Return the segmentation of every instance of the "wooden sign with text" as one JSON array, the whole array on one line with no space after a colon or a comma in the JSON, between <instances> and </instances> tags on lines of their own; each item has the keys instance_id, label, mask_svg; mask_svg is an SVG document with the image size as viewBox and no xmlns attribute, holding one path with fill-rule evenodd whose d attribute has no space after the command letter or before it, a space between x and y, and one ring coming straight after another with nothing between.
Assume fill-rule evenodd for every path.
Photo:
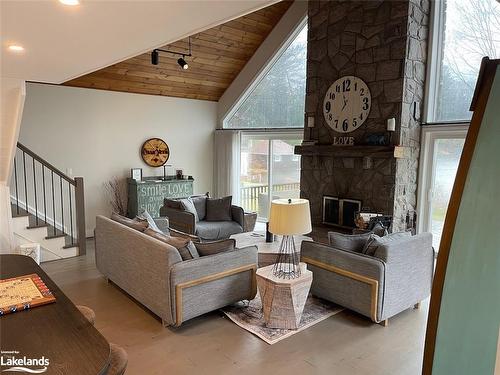
<instances>
[{"instance_id":1,"label":"wooden sign with text","mask_svg":"<svg viewBox=\"0 0 500 375\"><path fill-rule=\"evenodd\" d=\"M340 146L353 146L354 144L354 137L334 137L333 141L333 145Z\"/></svg>"}]
</instances>

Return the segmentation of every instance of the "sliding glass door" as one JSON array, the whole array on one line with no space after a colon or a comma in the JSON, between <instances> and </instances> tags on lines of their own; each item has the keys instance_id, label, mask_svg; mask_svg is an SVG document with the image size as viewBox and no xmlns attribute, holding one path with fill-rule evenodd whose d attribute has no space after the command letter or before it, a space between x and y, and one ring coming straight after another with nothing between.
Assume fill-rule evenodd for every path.
<instances>
[{"instance_id":1,"label":"sliding glass door","mask_svg":"<svg viewBox=\"0 0 500 375\"><path fill-rule=\"evenodd\" d=\"M294 146L301 143L302 137L302 132L280 133L249 133L241 134L240 153L240 204L247 211L257 212L259 221L267 221L271 199L281 198L298 198L300 194L300 157L294 154Z\"/></svg>"},{"instance_id":2,"label":"sliding glass door","mask_svg":"<svg viewBox=\"0 0 500 375\"><path fill-rule=\"evenodd\" d=\"M421 167L419 206L420 217L419 224L420 231L427 231L433 233L433 246L437 251L439 248L443 226L461 155L467 131L467 126L436 126L424 128L423 135L423 147Z\"/></svg>"}]
</instances>

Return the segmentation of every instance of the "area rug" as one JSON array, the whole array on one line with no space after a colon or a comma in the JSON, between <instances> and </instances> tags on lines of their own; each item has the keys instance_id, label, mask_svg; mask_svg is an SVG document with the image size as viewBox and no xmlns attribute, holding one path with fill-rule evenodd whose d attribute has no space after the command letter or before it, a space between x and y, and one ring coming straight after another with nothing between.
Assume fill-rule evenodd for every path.
<instances>
[{"instance_id":1,"label":"area rug","mask_svg":"<svg viewBox=\"0 0 500 375\"><path fill-rule=\"evenodd\" d=\"M233 305L223 308L222 311L227 317L239 326L257 336L267 343L271 345L276 343L318 323L344 310L337 305L321 299L309 295L304 309L298 330L275 329L267 328L263 319L262 306L259 294L257 294L256 298L248 302L239 302Z\"/></svg>"}]
</instances>

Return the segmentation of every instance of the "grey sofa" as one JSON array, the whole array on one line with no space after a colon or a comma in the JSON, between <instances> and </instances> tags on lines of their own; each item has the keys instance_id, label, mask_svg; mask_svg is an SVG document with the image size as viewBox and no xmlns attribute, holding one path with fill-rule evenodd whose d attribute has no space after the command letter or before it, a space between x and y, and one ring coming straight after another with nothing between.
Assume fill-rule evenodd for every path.
<instances>
[{"instance_id":1,"label":"grey sofa","mask_svg":"<svg viewBox=\"0 0 500 375\"><path fill-rule=\"evenodd\" d=\"M373 256L366 255L358 252L338 249L330 246L314 242L302 241L301 252L301 258L313 273L312 294L331 301L370 318L373 322L386 324L389 318L411 307L418 307L421 301L427 298L430 294L433 275L434 253L432 246L432 236L429 232L413 236L409 236L404 239L388 243L377 248Z\"/></svg>"},{"instance_id":2,"label":"grey sofa","mask_svg":"<svg viewBox=\"0 0 500 375\"><path fill-rule=\"evenodd\" d=\"M245 217L243 208L232 204L230 208L231 212L230 216L231 220L215 221L210 221L206 220L206 208L204 208L202 200L207 198L203 196L190 197L195 199L195 204L196 214L188 211L180 204L180 201L165 199L164 204L160 209L160 216L164 217L168 217L171 227L177 230L200 237L203 240L216 240L229 238L232 234L242 233L244 230L244 223Z\"/></svg>"},{"instance_id":3,"label":"grey sofa","mask_svg":"<svg viewBox=\"0 0 500 375\"><path fill-rule=\"evenodd\" d=\"M183 261L176 248L134 229L102 216L97 216L95 234L95 251L97 268L106 277L161 318L165 326L173 325L178 326L189 319L220 308L240 300L253 299L256 293L255 274L257 262L257 247L253 246Z\"/></svg>"}]
</instances>

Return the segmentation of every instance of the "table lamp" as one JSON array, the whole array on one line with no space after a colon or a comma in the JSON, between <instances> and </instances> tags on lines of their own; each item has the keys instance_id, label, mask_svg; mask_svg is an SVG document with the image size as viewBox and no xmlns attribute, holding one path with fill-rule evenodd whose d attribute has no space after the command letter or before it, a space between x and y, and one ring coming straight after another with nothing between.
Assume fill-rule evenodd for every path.
<instances>
[{"instance_id":1,"label":"table lamp","mask_svg":"<svg viewBox=\"0 0 500 375\"><path fill-rule=\"evenodd\" d=\"M274 234L283 236L280 246L277 262L273 265L273 275L279 278L288 279L300 277L300 250L295 249L294 235L302 235L311 232L312 228L311 223L309 200L305 199L276 199L271 202L271 206L269 224L269 231Z\"/></svg>"}]
</instances>

